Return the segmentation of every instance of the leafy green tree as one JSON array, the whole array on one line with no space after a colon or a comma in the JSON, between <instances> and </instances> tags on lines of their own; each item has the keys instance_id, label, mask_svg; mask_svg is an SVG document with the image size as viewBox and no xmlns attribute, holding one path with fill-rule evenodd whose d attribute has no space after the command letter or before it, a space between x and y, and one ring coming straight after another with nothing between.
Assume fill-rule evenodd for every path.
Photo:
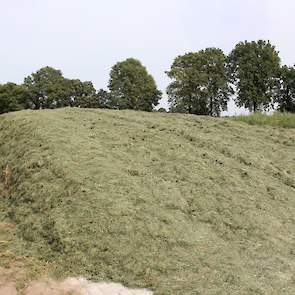
<instances>
[{"instance_id":1,"label":"leafy green tree","mask_svg":"<svg viewBox=\"0 0 295 295\"><path fill-rule=\"evenodd\" d=\"M291 67L284 66L281 70L281 85L277 101L279 105L279 110L282 111L291 112L295 112L295 67Z\"/></svg>"},{"instance_id":2,"label":"leafy green tree","mask_svg":"<svg viewBox=\"0 0 295 295\"><path fill-rule=\"evenodd\" d=\"M236 102L238 106L243 106L251 111L255 111L266 110L273 106L274 99L277 93L280 67L280 58L274 46L268 41L260 40L249 42L247 41L238 43L229 56L228 61L228 65L231 76L231 81L236 87L237 91Z\"/></svg>"},{"instance_id":3,"label":"leafy green tree","mask_svg":"<svg viewBox=\"0 0 295 295\"><path fill-rule=\"evenodd\" d=\"M20 110L25 108L28 107L28 94L26 90L23 86L15 84L16 83L5 83L7 84L0 85L0 113L5 113L7 112Z\"/></svg>"},{"instance_id":4,"label":"leafy green tree","mask_svg":"<svg viewBox=\"0 0 295 295\"><path fill-rule=\"evenodd\" d=\"M157 89L156 84L152 76L147 71L140 61L132 58L130 58L122 62L119 62L115 65L113 67L110 74L109 88L111 92L110 96L112 108L123 109L130 109L146 111L152 111L154 106L156 106L161 98L161 92Z\"/></svg>"},{"instance_id":5,"label":"leafy green tree","mask_svg":"<svg viewBox=\"0 0 295 295\"><path fill-rule=\"evenodd\" d=\"M68 106L91 107L99 107L98 97L97 96L96 91L91 81L82 82L78 79L67 79L63 77L62 72L51 67L44 67L26 78L24 81L24 85L28 92L30 97L30 104L32 109L56 108Z\"/></svg>"},{"instance_id":6,"label":"leafy green tree","mask_svg":"<svg viewBox=\"0 0 295 295\"><path fill-rule=\"evenodd\" d=\"M167 74L172 81L168 87L167 92L171 106L170 111L175 112L179 112L203 115L219 116L222 110L227 110L227 103L232 93L232 89L229 85L228 81L228 77L226 69L226 57L220 48L208 48L198 52L185 54L176 58Z\"/></svg>"},{"instance_id":7,"label":"leafy green tree","mask_svg":"<svg viewBox=\"0 0 295 295\"><path fill-rule=\"evenodd\" d=\"M55 69L49 66L42 68L24 79L24 84L29 94L31 102L31 108L36 109L53 108L68 105L64 102L67 96L66 92L67 86L64 78L60 70Z\"/></svg>"},{"instance_id":8,"label":"leafy green tree","mask_svg":"<svg viewBox=\"0 0 295 295\"><path fill-rule=\"evenodd\" d=\"M111 109L112 107L112 101L111 94L108 92L102 89L100 89L97 93L97 95L99 103L99 108L106 108Z\"/></svg>"},{"instance_id":9,"label":"leafy green tree","mask_svg":"<svg viewBox=\"0 0 295 295\"><path fill-rule=\"evenodd\" d=\"M96 91L91 81L82 82L79 80L70 80L71 84L72 82L72 87L70 99L70 105L73 106L84 108L111 108L110 99L110 94L106 91L102 89L96 92Z\"/></svg>"},{"instance_id":10,"label":"leafy green tree","mask_svg":"<svg viewBox=\"0 0 295 295\"><path fill-rule=\"evenodd\" d=\"M99 107L99 103L95 88L94 87L92 83L93 82L87 81L83 82L77 79L73 80L67 80L68 85L67 89L68 93L67 95L68 105L71 106L76 106L86 108L97 108Z\"/></svg>"}]
</instances>

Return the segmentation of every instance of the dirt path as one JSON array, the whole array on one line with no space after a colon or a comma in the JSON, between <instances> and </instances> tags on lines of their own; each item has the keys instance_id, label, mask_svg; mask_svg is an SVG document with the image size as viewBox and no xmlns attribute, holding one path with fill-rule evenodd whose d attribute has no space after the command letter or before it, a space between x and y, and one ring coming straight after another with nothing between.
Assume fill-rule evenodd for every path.
<instances>
[{"instance_id":1,"label":"dirt path","mask_svg":"<svg viewBox=\"0 0 295 295\"><path fill-rule=\"evenodd\" d=\"M120 284L110 283L93 283L83 278L69 278L60 283L52 281L34 282L29 285L25 290L21 292L17 292L16 287L14 283L7 283L0 285L0 295L63 295L152 295L153 293L147 290L134 290L126 288Z\"/></svg>"}]
</instances>

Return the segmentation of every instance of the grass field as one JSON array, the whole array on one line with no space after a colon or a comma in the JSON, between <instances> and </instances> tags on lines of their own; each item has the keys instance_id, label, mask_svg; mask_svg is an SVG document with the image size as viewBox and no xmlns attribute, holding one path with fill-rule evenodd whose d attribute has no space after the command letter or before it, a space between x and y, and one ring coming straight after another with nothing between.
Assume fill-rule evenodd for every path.
<instances>
[{"instance_id":1,"label":"grass field","mask_svg":"<svg viewBox=\"0 0 295 295\"><path fill-rule=\"evenodd\" d=\"M128 286L150 288L156 295L177 294L187 295L208 294L295 294L295 133L293 129L250 125L227 119L217 119L190 115L65 108L67 109L16 112L0 116L0 167L3 172L8 164L12 171L11 184L7 190L1 183L1 221L15 224L13 241L5 251L9 251L21 257L28 257L47 265L54 265L54 275L60 278L82 275L95 281L109 281L120 282Z\"/></svg>"},{"instance_id":2,"label":"grass field","mask_svg":"<svg viewBox=\"0 0 295 295\"><path fill-rule=\"evenodd\" d=\"M289 113L275 112L274 114L270 115L265 114L261 113L256 113L249 115L244 115L235 117L232 119L239 121L245 122L252 125L268 125L276 127L289 128L295 128L295 114Z\"/></svg>"}]
</instances>

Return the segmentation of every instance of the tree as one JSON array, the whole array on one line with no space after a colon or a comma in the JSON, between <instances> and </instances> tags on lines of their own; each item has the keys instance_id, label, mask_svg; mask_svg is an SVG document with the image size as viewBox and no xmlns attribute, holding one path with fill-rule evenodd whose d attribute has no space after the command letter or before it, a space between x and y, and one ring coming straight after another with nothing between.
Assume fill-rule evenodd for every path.
<instances>
[{"instance_id":1,"label":"tree","mask_svg":"<svg viewBox=\"0 0 295 295\"><path fill-rule=\"evenodd\" d=\"M236 87L237 91L236 102L239 107L243 106L247 108L251 111L267 110L272 106L278 89L279 74L280 68L280 59L278 53L273 45L268 41L259 40L250 42L247 41L238 43L229 56L228 61L228 67L231 74L231 81Z\"/></svg>"},{"instance_id":2,"label":"tree","mask_svg":"<svg viewBox=\"0 0 295 295\"><path fill-rule=\"evenodd\" d=\"M130 109L146 111L152 111L154 106L156 106L161 98L161 92L157 89L156 84L152 76L147 71L140 61L130 58L122 62L119 62L115 65L113 67L110 74L109 88L111 92L110 96L112 108L123 109Z\"/></svg>"},{"instance_id":3,"label":"tree","mask_svg":"<svg viewBox=\"0 0 295 295\"><path fill-rule=\"evenodd\" d=\"M100 89L97 93L97 95L99 103L99 108L104 108L111 109L112 107L112 103L111 94L108 92L102 89Z\"/></svg>"},{"instance_id":4,"label":"tree","mask_svg":"<svg viewBox=\"0 0 295 295\"><path fill-rule=\"evenodd\" d=\"M94 87L92 83L93 82L87 81L83 82L78 79L74 79L76 80L67 80L68 86L68 105L71 106L76 106L86 108L97 108L99 107L99 103L95 88Z\"/></svg>"},{"instance_id":5,"label":"tree","mask_svg":"<svg viewBox=\"0 0 295 295\"><path fill-rule=\"evenodd\" d=\"M7 84L0 85L0 113L5 113L7 112L20 110L25 108L28 107L28 94L23 86L18 85L14 83L5 83Z\"/></svg>"},{"instance_id":6,"label":"tree","mask_svg":"<svg viewBox=\"0 0 295 295\"><path fill-rule=\"evenodd\" d=\"M198 52L192 53L188 53L182 56L178 56L174 61L169 72L167 72L168 77L172 79L172 81L168 87L167 92L172 112L179 112L203 115L219 116L222 110L227 110L227 103L232 93L232 89L229 85L226 69L226 57L220 48L208 48Z\"/></svg>"},{"instance_id":7,"label":"tree","mask_svg":"<svg viewBox=\"0 0 295 295\"><path fill-rule=\"evenodd\" d=\"M55 69L47 66L41 69L29 76L24 79L24 84L29 94L31 102L31 108L36 109L53 108L67 105L65 102L67 96L66 92L67 86L64 78L60 70Z\"/></svg>"},{"instance_id":8,"label":"tree","mask_svg":"<svg viewBox=\"0 0 295 295\"><path fill-rule=\"evenodd\" d=\"M291 112L295 112L295 67L291 67L284 66L281 70L281 85L277 101L279 105L279 110L282 111Z\"/></svg>"},{"instance_id":9,"label":"tree","mask_svg":"<svg viewBox=\"0 0 295 295\"><path fill-rule=\"evenodd\" d=\"M90 107L99 107L98 97L97 97L95 89L91 81L82 82L78 79L68 79L64 78L61 71L48 66L41 69L24 79L24 85L28 92L30 97L30 105L33 109L56 108L69 106Z\"/></svg>"}]
</instances>

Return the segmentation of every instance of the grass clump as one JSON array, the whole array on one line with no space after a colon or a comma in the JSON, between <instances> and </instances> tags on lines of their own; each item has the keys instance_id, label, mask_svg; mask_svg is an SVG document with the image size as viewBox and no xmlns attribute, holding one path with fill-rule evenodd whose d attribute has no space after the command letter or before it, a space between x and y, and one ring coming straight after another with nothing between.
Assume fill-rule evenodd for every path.
<instances>
[{"instance_id":1,"label":"grass clump","mask_svg":"<svg viewBox=\"0 0 295 295\"><path fill-rule=\"evenodd\" d=\"M61 278L68 276L83 276L96 281L114 281L133 287L143 287L153 289L156 295L177 294L295 294L294 230L295 226L295 135L292 129L265 128L258 126L248 126L229 120L177 114L148 113L129 111L71 109L17 112L0 116L0 167L3 171L8 164L12 173L10 191L1 199L5 206L5 215L15 226L15 239L11 247L17 255L31 257L56 265L55 274Z\"/></svg>"},{"instance_id":2,"label":"grass clump","mask_svg":"<svg viewBox=\"0 0 295 295\"><path fill-rule=\"evenodd\" d=\"M17 289L23 289L29 282L48 276L49 273L53 273L54 265L41 260L36 257L23 255L24 254L19 247L21 247L21 243L17 238L17 229L16 224L12 223L10 219L7 218L7 213L9 210L5 201L7 194L7 192L0 183L0 285L6 282L15 282Z\"/></svg>"},{"instance_id":3,"label":"grass clump","mask_svg":"<svg viewBox=\"0 0 295 295\"><path fill-rule=\"evenodd\" d=\"M233 120L240 121L253 125L268 125L276 127L289 128L295 128L295 114L291 113L281 112L276 112L271 115L269 115L261 113L254 113L250 115L244 115L238 116L233 118Z\"/></svg>"}]
</instances>

